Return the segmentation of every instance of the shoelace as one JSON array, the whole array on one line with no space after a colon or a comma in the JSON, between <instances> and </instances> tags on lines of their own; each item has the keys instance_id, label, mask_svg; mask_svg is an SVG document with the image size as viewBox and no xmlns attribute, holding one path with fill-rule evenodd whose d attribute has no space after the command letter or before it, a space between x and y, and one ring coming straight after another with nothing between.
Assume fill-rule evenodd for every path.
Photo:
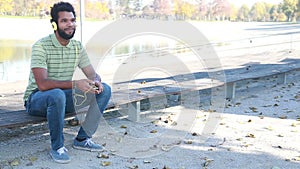
<instances>
[{"instance_id":1,"label":"shoelace","mask_svg":"<svg viewBox=\"0 0 300 169\"><path fill-rule=\"evenodd\" d=\"M89 139L86 139L85 147L86 145L90 146L94 144L94 142L90 139L92 138L87 138Z\"/></svg>"},{"instance_id":2,"label":"shoelace","mask_svg":"<svg viewBox=\"0 0 300 169\"><path fill-rule=\"evenodd\" d=\"M62 147L57 150L57 151L59 154L60 155L68 151L65 147Z\"/></svg>"}]
</instances>

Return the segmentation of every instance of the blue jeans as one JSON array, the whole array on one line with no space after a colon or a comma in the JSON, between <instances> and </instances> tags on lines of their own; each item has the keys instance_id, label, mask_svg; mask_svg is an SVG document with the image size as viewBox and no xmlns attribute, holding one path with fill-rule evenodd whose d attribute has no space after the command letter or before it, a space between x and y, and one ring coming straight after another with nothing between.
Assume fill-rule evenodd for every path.
<instances>
[{"instance_id":1,"label":"blue jeans","mask_svg":"<svg viewBox=\"0 0 300 169\"><path fill-rule=\"evenodd\" d=\"M39 91L32 93L28 99L25 104L26 110L30 115L46 117L48 122L48 126L50 131L51 143L52 150L56 150L64 146L64 138L63 134L64 122L65 113L70 113L75 112L80 109L84 107L89 106L85 119L80 128L77 135L78 138L91 138L94 133L95 133L100 122L100 119L108 103L111 96L111 88L106 84L102 82L104 90L99 94L84 93L77 89L68 89L64 90L60 89L53 89L46 91Z\"/></svg>"}]
</instances>

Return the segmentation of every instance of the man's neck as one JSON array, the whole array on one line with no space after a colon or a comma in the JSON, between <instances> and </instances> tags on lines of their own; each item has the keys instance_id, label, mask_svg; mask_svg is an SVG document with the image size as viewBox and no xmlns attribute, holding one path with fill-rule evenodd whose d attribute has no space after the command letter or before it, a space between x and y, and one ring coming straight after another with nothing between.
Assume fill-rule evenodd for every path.
<instances>
[{"instance_id":1,"label":"man's neck","mask_svg":"<svg viewBox=\"0 0 300 169\"><path fill-rule=\"evenodd\" d=\"M62 46L67 46L70 41L70 40L63 39L63 38L59 36L57 32L56 31L55 35L57 39Z\"/></svg>"}]
</instances>

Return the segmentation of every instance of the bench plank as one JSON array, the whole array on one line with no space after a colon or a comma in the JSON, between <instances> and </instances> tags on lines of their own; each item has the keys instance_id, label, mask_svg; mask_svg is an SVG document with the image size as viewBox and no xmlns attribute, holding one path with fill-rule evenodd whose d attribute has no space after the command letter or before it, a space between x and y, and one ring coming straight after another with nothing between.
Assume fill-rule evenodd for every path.
<instances>
[{"instance_id":1,"label":"bench plank","mask_svg":"<svg viewBox=\"0 0 300 169\"><path fill-rule=\"evenodd\" d=\"M195 79L182 79L183 86L179 86L180 82L176 84L170 80L172 78L164 79L156 79L154 80L142 79L132 82L125 82L114 84L114 88L119 90L113 91L111 99L107 107L107 110L127 106L126 114L134 121L138 121L141 110L141 101L146 99L160 97L165 97L168 95L179 95L184 92L199 91L225 85L226 89L226 98L234 98L235 94L235 84L240 81L245 80L278 75L278 83L286 83L286 74L292 71L300 69L300 61L297 59L288 59L279 64L252 64L244 65L239 68L224 70L225 76L225 82L221 81L210 79L206 72L200 72L194 73ZM30 116L24 110L10 111L8 110L4 112L1 112L0 123L0 127L16 127L28 124L40 123L46 121L46 118L40 117ZM67 117L71 117L76 115L75 113L67 114ZM130 83L130 90L127 90L129 85ZM146 83L141 83L142 81L146 81Z\"/></svg>"}]
</instances>

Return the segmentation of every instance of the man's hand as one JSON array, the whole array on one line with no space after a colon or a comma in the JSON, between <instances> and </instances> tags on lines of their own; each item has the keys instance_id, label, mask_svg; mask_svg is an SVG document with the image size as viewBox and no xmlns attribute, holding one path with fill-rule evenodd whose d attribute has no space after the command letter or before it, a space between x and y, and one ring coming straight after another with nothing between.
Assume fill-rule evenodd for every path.
<instances>
[{"instance_id":1,"label":"man's hand","mask_svg":"<svg viewBox=\"0 0 300 169\"><path fill-rule=\"evenodd\" d=\"M97 94L100 94L104 89L102 83L99 81L95 81L95 83L94 81L95 85L98 89L96 91Z\"/></svg>"},{"instance_id":2,"label":"man's hand","mask_svg":"<svg viewBox=\"0 0 300 169\"><path fill-rule=\"evenodd\" d=\"M74 83L75 86L72 86L77 88L84 92L86 92L98 94L102 92L103 91L103 87L101 83L102 82L95 82L89 79L83 79L79 80L75 80ZM96 87L98 88L95 88Z\"/></svg>"}]
</instances>

